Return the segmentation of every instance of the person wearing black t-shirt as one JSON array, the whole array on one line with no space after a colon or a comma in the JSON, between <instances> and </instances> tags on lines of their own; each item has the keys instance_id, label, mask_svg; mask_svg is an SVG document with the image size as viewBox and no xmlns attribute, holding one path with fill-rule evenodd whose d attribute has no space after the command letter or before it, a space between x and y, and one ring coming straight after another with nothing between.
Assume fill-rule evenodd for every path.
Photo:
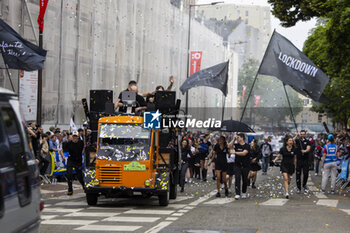
<instances>
[{"instance_id":1,"label":"person wearing black t-shirt","mask_svg":"<svg viewBox=\"0 0 350 233\"><path fill-rule=\"evenodd\" d=\"M307 183L309 171L309 154L311 147L311 145L308 139L306 139L306 132L307 131L303 130L300 133L300 138L295 139L295 142L297 157L296 175L297 191L298 195L301 191L301 173L303 173L303 186L304 192L305 194L309 192L309 191L306 185ZM297 134L296 137L298 136Z\"/></svg>"},{"instance_id":2,"label":"person wearing black t-shirt","mask_svg":"<svg viewBox=\"0 0 350 233\"><path fill-rule=\"evenodd\" d=\"M235 169L234 167L235 173L235 193L236 191L235 199L237 200L241 198L241 190L242 192L242 197L243 199L247 198L247 196L248 176L250 168L250 157L249 155L250 147L249 145L245 143L245 136L242 132L236 135L237 142L234 146L235 150ZM242 188L241 185L241 178L242 180Z\"/></svg>"},{"instance_id":3,"label":"person wearing black t-shirt","mask_svg":"<svg viewBox=\"0 0 350 233\"><path fill-rule=\"evenodd\" d=\"M184 192L185 180L186 172L189 167L189 163L192 157L192 155L191 148L190 148L188 140L184 138L181 143L181 165L180 182L181 192Z\"/></svg>"},{"instance_id":4,"label":"person wearing black t-shirt","mask_svg":"<svg viewBox=\"0 0 350 233\"><path fill-rule=\"evenodd\" d=\"M296 149L294 145L294 141L292 137L290 136L286 136L284 146L281 148L279 153L273 162L276 163L276 162L282 155L282 160L281 164L280 169L283 175L284 181L285 196L288 200L289 196L289 186L291 181L291 177L294 172L295 172L296 158Z\"/></svg>"},{"instance_id":5,"label":"person wearing black t-shirt","mask_svg":"<svg viewBox=\"0 0 350 233\"><path fill-rule=\"evenodd\" d=\"M137 112L148 109L147 108L147 104L145 100L142 96L138 94L137 84L136 81L130 81L128 85L128 88L125 90L123 91L132 91L136 92L136 108L133 108L133 112ZM127 107L123 104L122 99L122 92L121 91L116 102L115 103L114 108L116 111L119 106L119 112L125 112L127 111Z\"/></svg>"},{"instance_id":6,"label":"person wearing black t-shirt","mask_svg":"<svg viewBox=\"0 0 350 233\"><path fill-rule=\"evenodd\" d=\"M216 197L220 197L221 196L220 191L220 186L222 185L220 183L221 177L225 187L225 196L228 196L229 194L227 186L226 178L227 166L227 158L228 148L225 136L221 136L218 141L218 142L215 146L213 151L214 153L215 162L215 166L217 181L217 187L218 193L217 191Z\"/></svg>"},{"instance_id":7,"label":"person wearing black t-shirt","mask_svg":"<svg viewBox=\"0 0 350 233\"><path fill-rule=\"evenodd\" d=\"M66 147L69 154L67 165L68 188L67 196L68 195L72 195L73 193L72 180L73 182L73 168L75 169L76 175L79 181L83 187L84 189L84 184L82 170L82 155L84 148L84 144L82 140L79 140L79 133L77 132L73 132L73 137L72 141L68 142Z\"/></svg>"}]
</instances>

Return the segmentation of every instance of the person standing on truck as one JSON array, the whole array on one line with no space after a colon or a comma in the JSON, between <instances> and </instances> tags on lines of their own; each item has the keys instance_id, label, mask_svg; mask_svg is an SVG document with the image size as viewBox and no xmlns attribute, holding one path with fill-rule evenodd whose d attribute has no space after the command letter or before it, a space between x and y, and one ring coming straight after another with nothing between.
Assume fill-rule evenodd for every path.
<instances>
[{"instance_id":1,"label":"person standing on truck","mask_svg":"<svg viewBox=\"0 0 350 233\"><path fill-rule=\"evenodd\" d=\"M73 135L73 137L72 141L68 142L67 147L67 151L69 154L67 165L68 186L68 190L67 195L72 195L73 193L73 188L72 184L73 180L73 167L75 170L77 178L84 189L84 185L82 169L82 154L84 149L84 145L83 141L79 140L79 133L75 131L72 135Z\"/></svg>"},{"instance_id":2,"label":"person standing on truck","mask_svg":"<svg viewBox=\"0 0 350 233\"><path fill-rule=\"evenodd\" d=\"M138 90L136 81L133 81L133 80L129 82L128 87L125 91L132 91L136 92L136 103L137 107L132 109L135 111L133 112L137 112L148 109L147 108L147 104L143 97L142 96L138 94ZM119 107L119 112L125 112L127 111L127 107L123 104L122 99L122 92L121 92L118 97L117 101L115 103L114 108L116 111Z\"/></svg>"},{"instance_id":3,"label":"person standing on truck","mask_svg":"<svg viewBox=\"0 0 350 233\"><path fill-rule=\"evenodd\" d=\"M180 182L181 192L184 192L184 189L186 172L189 166L189 162L191 157L192 157L192 153L187 139L184 138L181 143L181 173Z\"/></svg>"}]
</instances>

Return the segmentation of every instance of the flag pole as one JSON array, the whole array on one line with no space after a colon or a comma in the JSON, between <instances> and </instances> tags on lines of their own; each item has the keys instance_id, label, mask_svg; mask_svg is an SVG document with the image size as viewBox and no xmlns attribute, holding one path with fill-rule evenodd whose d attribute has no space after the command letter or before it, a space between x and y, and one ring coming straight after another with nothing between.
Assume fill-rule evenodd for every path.
<instances>
[{"instance_id":1,"label":"flag pole","mask_svg":"<svg viewBox=\"0 0 350 233\"><path fill-rule=\"evenodd\" d=\"M254 86L256 82L261 66L264 59L266 55L266 50L267 52L271 43L271 40L275 32L275 28L270 39L268 45L266 49L262 60L259 66L259 68L255 76L251 89L250 88L249 94L242 113L240 118L240 122L242 122L243 117L248 103Z\"/></svg>"},{"instance_id":2,"label":"flag pole","mask_svg":"<svg viewBox=\"0 0 350 233\"><path fill-rule=\"evenodd\" d=\"M223 101L222 114L222 122L224 119L224 114L225 110L224 112L225 108L226 97L227 96L223 95Z\"/></svg>"},{"instance_id":3,"label":"flag pole","mask_svg":"<svg viewBox=\"0 0 350 233\"><path fill-rule=\"evenodd\" d=\"M15 92L15 91L12 80L11 81L11 76L6 63L5 62L5 67L9 78L12 89L13 92Z\"/></svg>"},{"instance_id":4,"label":"flag pole","mask_svg":"<svg viewBox=\"0 0 350 233\"><path fill-rule=\"evenodd\" d=\"M293 110L292 110L288 94L285 87L285 84L283 83L284 92L285 92L288 103L290 110L293 122L297 133L298 133L298 130L297 126L293 112Z\"/></svg>"}]
</instances>

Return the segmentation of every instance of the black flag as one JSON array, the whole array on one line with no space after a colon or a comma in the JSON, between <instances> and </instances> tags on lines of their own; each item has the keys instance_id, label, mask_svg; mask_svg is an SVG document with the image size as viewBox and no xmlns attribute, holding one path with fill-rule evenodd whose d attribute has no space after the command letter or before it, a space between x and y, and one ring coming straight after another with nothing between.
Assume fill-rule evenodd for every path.
<instances>
[{"instance_id":1,"label":"black flag","mask_svg":"<svg viewBox=\"0 0 350 233\"><path fill-rule=\"evenodd\" d=\"M326 74L321 71L311 60L298 49L287 39L275 31L272 36L259 70L259 74L275 76L284 83L290 86L298 92L316 101L319 101L322 94L329 81L329 79Z\"/></svg>"},{"instance_id":2,"label":"black flag","mask_svg":"<svg viewBox=\"0 0 350 233\"><path fill-rule=\"evenodd\" d=\"M227 89L228 73L229 61L216 65L197 72L195 73L191 76L187 78L180 88L180 89L183 95L187 90L188 90L194 87L201 86L206 86L216 88L221 90L226 97L227 93Z\"/></svg>"},{"instance_id":3,"label":"black flag","mask_svg":"<svg viewBox=\"0 0 350 233\"><path fill-rule=\"evenodd\" d=\"M28 41L24 39L15 31L7 24L0 18L0 47L2 56L5 63L11 69L19 69L28 71L39 70L43 69L46 56L46 51L42 49ZM5 66L0 68L6 68Z\"/></svg>"}]
</instances>

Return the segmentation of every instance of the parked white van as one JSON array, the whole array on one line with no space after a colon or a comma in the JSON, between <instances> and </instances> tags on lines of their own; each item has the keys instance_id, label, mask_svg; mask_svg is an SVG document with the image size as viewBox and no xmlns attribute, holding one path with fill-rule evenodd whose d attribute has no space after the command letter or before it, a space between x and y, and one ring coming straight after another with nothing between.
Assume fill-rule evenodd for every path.
<instances>
[{"instance_id":1,"label":"parked white van","mask_svg":"<svg viewBox=\"0 0 350 233\"><path fill-rule=\"evenodd\" d=\"M12 92L0 87L0 232L39 232L40 218L40 211L43 207L42 201L41 203L39 173L35 159L29 148L25 127L22 121L19 106L18 97Z\"/></svg>"}]
</instances>

